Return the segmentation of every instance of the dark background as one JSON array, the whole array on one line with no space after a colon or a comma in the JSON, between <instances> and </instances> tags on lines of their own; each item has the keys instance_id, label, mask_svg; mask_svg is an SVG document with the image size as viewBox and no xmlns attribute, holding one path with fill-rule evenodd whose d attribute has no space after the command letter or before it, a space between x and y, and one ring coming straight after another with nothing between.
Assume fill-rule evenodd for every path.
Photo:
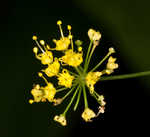
<instances>
[{"instance_id":1,"label":"dark background","mask_svg":"<svg viewBox=\"0 0 150 137\"><path fill-rule=\"evenodd\" d=\"M83 40L85 48L87 48L88 41L87 32L90 27L100 31L102 35L101 45L96 49L94 60L91 65L93 65L103 57L107 53L107 49L111 46L115 48L117 52L115 55L117 57L120 68L113 74L121 74L145 71L150 69L150 53L149 55L150 47L150 16L149 18L150 10L149 6L150 2L147 0L125 0L127 1L119 0L74 0L70 1L34 0L15 0L11 1L5 0L5 2L0 2L0 30L1 34L0 38L1 58L1 76L0 121L0 137L48 137L69 136L73 137L81 135L92 136L97 133L97 136L107 136L108 134L120 136L140 133L145 134L148 132L149 116L150 82L150 78L146 77L127 80L108 81L102 82L96 85L96 89L99 93L104 94L107 102L106 113L100 116L91 123L84 123L80 116L83 110L83 101L80 106L75 114L71 109L67 115L68 123L68 127L62 127L52 120L55 115L61 113L65 106L63 105L54 109L51 104L38 104L28 105L28 99L31 98L30 92L33 84L39 82L37 75L37 73L42 67L39 61L35 60L32 50L34 44L31 38L35 34L41 38L52 44L52 39L59 37L58 29L56 23L58 19L62 20L64 25L71 24L73 29L74 38ZM92 109L96 110L97 105L92 98L89 102Z\"/></svg>"}]
</instances>

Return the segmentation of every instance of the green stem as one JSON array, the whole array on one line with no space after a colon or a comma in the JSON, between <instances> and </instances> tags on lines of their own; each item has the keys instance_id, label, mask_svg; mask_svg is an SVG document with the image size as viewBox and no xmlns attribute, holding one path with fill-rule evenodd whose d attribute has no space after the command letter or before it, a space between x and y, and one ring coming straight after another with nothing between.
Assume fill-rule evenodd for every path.
<instances>
[{"instance_id":1,"label":"green stem","mask_svg":"<svg viewBox=\"0 0 150 137\"><path fill-rule=\"evenodd\" d=\"M93 46L93 47L90 54L86 64L86 68L85 66L86 70L84 71L87 71L90 61L96 47L97 46Z\"/></svg>"},{"instance_id":2,"label":"green stem","mask_svg":"<svg viewBox=\"0 0 150 137\"><path fill-rule=\"evenodd\" d=\"M78 84L77 77L72 83L72 87L77 85Z\"/></svg>"},{"instance_id":3,"label":"green stem","mask_svg":"<svg viewBox=\"0 0 150 137\"><path fill-rule=\"evenodd\" d=\"M84 67L84 71L86 71L86 67L85 69L89 55L93 42L91 39L88 49L86 56Z\"/></svg>"},{"instance_id":4,"label":"green stem","mask_svg":"<svg viewBox=\"0 0 150 137\"><path fill-rule=\"evenodd\" d=\"M75 76L79 76L77 74L68 70L70 74L74 75Z\"/></svg>"},{"instance_id":5,"label":"green stem","mask_svg":"<svg viewBox=\"0 0 150 137\"><path fill-rule=\"evenodd\" d=\"M74 111L76 111L77 108L80 100L81 94L81 88L80 88L77 99L76 103L74 107Z\"/></svg>"},{"instance_id":6,"label":"green stem","mask_svg":"<svg viewBox=\"0 0 150 137\"><path fill-rule=\"evenodd\" d=\"M59 92L67 89L69 88L59 88L61 89L57 89L56 92Z\"/></svg>"},{"instance_id":7,"label":"green stem","mask_svg":"<svg viewBox=\"0 0 150 137\"><path fill-rule=\"evenodd\" d=\"M63 113L64 116L66 113L70 107L78 91L80 87L79 85L78 87L73 95L73 97L72 97L70 102Z\"/></svg>"},{"instance_id":8,"label":"green stem","mask_svg":"<svg viewBox=\"0 0 150 137\"><path fill-rule=\"evenodd\" d=\"M68 96L69 96L70 93L75 89L76 85L72 88L70 89L72 90L68 91L68 93L62 98L63 100Z\"/></svg>"},{"instance_id":9,"label":"green stem","mask_svg":"<svg viewBox=\"0 0 150 137\"><path fill-rule=\"evenodd\" d=\"M96 94L95 95L94 93L90 95L93 96L97 101L97 98Z\"/></svg>"},{"instance_id":10,"label":"green stem","mask_svg":"<svg viewBox=\"0 0 150 137\"><path fill-rule=\"evenodd\" d=\"M92 72L96 70L106 59L110 56L111 52L108 52L106 56L94 67L91 71Z\"/></svg>"},{"instance_id":11,"label":"green stem","mask_svg":"<svg viewBox=\"0 0 150 137\"><path fill-rule=\"evenodd\" d=\"M81 73L83 70L84 69L80 66L78 67L80 71Z\"/></svg>"},{"instance_id":12,"label":"green stem","mask_svg":"<svg viewBox=\"0 0 150 137\"><path fill-rule=\"evenodd\" d=\"M81 85L83 86L83 92L84 100L85 108L88 108L88 104L86 92L85 85Z\"/></svg>"},{"instance_id":13,"label":"green stem","mask_svg":"<svg viewBox=\"0 0 150 137\"><path fill-rule=\"evenodd\" d=\"M112 80L126 79L130 78L134 78L139 77L146 76L150 75L150 71L144 71L146 72L142 72L127 74L120 75L112 76L105 76L100 78L99 81Z\"/></svg>"},{"instance_id":14,"label":"green stem","mask_svg":"<svg viewBox=\"0 0 150 137\"><path fill-rule=\"evenodd\" d=\"M78 73L80 76L81 74L81 72L76 66L75 69Z\"/></svg>"}]
</instances>

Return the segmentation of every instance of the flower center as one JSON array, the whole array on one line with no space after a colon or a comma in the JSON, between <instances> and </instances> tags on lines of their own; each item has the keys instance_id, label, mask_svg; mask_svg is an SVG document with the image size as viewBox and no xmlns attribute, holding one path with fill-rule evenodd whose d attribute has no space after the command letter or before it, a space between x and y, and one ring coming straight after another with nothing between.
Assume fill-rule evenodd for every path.
<instances>
[{"instance_id":1,"label":"flower center","mask_svg":"<svg viewBox=\"0 0 150 137\"><path fill-rule=\"evenodd\" d=\"M82 73L78 75L77 80L78 84L81 85L85 84L86 82L86 78L87 74L86 74L82 72Z\"/></svg>"}]
</instances>

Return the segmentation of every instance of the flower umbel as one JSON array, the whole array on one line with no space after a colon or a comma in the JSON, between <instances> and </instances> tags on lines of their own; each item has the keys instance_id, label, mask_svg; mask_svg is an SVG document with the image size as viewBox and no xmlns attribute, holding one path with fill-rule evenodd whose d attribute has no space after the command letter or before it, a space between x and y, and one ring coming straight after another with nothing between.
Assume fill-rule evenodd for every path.
<instances>
[{"instance_id":1,"label":"flower umbel","mask_svg":"<svg viewBox=\"0 0 150 137\"><path fill-rule=\"evenodd\" d=\"M54 48L50 47L44 40L38 40L37 36L33 36L32 39L37 43L37 47L32 48L36 58L41 61L44 66L38 74L38 76L44 80L47 85L43 87L38 84L35 85L31 91L33 99L28 100L30 104L38 102L44 102L48 101L54 104L54 106L61 104L67 97L72 95L71 99L63 113L54 117L54 120L58 122L63 126L67 125L66 115L69 109L76 98L76 102L74 107L74 111L76 110L80 101L81 95L83 93L85 107L83 112L81 116L86 122L92 121L93 118L97 117L100 113L104 113L105 106L106 102L104 100L104 96L97 93L94 88L95 84L103 78L103 75L109 75L114 72L114 70L118 68L118 64L116 62L116 58L109 56L116 52L113 47L109 48L107 55L94 67L89 71L89 64L95 49L99 44L101 37L101 33L92 29L89 29L88 34L90 42L86 55L85 60L83 60L82 41L79 40L73 41L73 36L71 32L71 26L69 25L67 26L68 32L68 36L64 36L64 34L61 26L62 22L58 20L57 24L59 28L61 37L57 39L52 39L55 44ZM95 98L99 107L98 112L96 115L89 107L87 96L87 93L90 93L91 96ZM106 67L101 71L96 71L99 67L107 58L108 60ZM66 94L61 98L58 93L62 91L66 91ZM60 56L55 56L55 52L61 52ZM57 94L59 97L56 97Z\"/></svg>"}]
</instances>

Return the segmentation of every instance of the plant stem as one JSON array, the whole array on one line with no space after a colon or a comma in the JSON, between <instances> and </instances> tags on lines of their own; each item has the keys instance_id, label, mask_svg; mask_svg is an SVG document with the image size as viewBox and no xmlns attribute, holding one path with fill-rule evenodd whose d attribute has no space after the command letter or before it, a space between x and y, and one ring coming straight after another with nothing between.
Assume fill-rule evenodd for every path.
<instances>
[{"instance_id":1,"label":"plant stem","mask_svg":"<svg viewBox=\"0 0 150 137\"><path fill-rule=\"evenodd\" d=\"M68 91L68 93L62 98L63 100L75 89L76 85L72 88L70 89L72 90Z\"/></svg>"},{"instance_id":2,"label":"plant stem","mask_svg":"<svg viewBox=\"0 0 150 137\"><path fill-rule=\"evenodd\" d=\"M85 108L88 108L88 104L86 92L85 85L81 85L83 86L83 92L84 100Z\"/></svg>"},{"instance_id":3,"label":"plant stem","mask_svg":"<svg viewBox=\"0 0 150 137\"><path fill-rule=\"evenodd\" d=\"M135 73L127 74L112 76L105 76L100 78L99 81L112 80L126 79L130 78L134 78L139 77L146 76L150 75L150 71L143 71L145 72L141 72Z\"/></svg>"},{"instance_id":4,"label":"plant stem","mask_svg":"<svg viewBox=\"0 0 150 137\"><path fill-rule=\"evenodd\" d=\"M59 88L61 89L57 89L56 92L59 92L67 89L69 88Z\"/></svg>"},{"instance_id":5,"label":"plant stem","mask_svg":"<svg viewBox=\"0 0 150 137\"><path fill-rule=\"evenodd\" d=\"M69 73L75 76L77 76L79 75L73 72L69 71Z\"/></svg>"},{"instance_id":6,"label":"plant stem","mask_svg":"<svg viewBox=\"0 0 150 137\"><path fill-rule=\"evenodd\" d=\"M66 113L70 107L78 91L80 87L79 85L78 87L73 95L73 97L72 97L70 102L63 113L64 116Z\"/></svg>"},{"instance_id":7,"label":"plant stem","mask_svg":"<svg viewBox=\"0 0 150 137\"><path fill-rule=\"evenodd\" d=\"M77 108L80 100L81 94L81 89L80 87L79 91L76 103L74 107L74 111L76 111Z\"/></svg>"},{"instance_id":8,"label":"plant stem","mask_svg":"<svg viewBox=\"0 0 150 137\"><path fill-rule=\"evenodd\" d=\"M81 73L83 71L83 67L82 69L81 65L78 67L80 71Z\"/></svg>"},{"instance_id":9,"label":"plant stem","mask_svg":"<svg viewBox=\"0 0 150 137\"><path fill-rule=\"evenodd\" d=\"M80 76L81 74L81 72L80 71L76 66L75 69L78 73Z\"/></svg>"},{"instance_id":10,"label":"plant stem","mask_svg":"<svg viewBox=\"0 0 150 137\"><path fill-rule=\"evenodd\" d=\"M84 73L86 70L86 66L89 55L93 42L91 39L88 49L86 56L84 67Z\"/></svg>"},{"instance_id":11,"label":"plant stem","mask_svg":"<svg viewBox=\"0 0 150 137\"><path fill-rule=\"evenodd\" d=\"M109 51L106 56L94 67L91 71L92 72L96 70L105 60L109 57L111 53Z\"/></svg>"},{"instance_id":12,"label":"plant stem","mask_svg":"<svg viewBox=\"0 0 150 137\"><path fill-rule=\"evenodd\" d=\"M86 70L84 71L87 71L91 58L96 47L97 46L93 46L93 47L90 54L86 64L86 68L85 66Z\"/></svg>"}]
</instances>

